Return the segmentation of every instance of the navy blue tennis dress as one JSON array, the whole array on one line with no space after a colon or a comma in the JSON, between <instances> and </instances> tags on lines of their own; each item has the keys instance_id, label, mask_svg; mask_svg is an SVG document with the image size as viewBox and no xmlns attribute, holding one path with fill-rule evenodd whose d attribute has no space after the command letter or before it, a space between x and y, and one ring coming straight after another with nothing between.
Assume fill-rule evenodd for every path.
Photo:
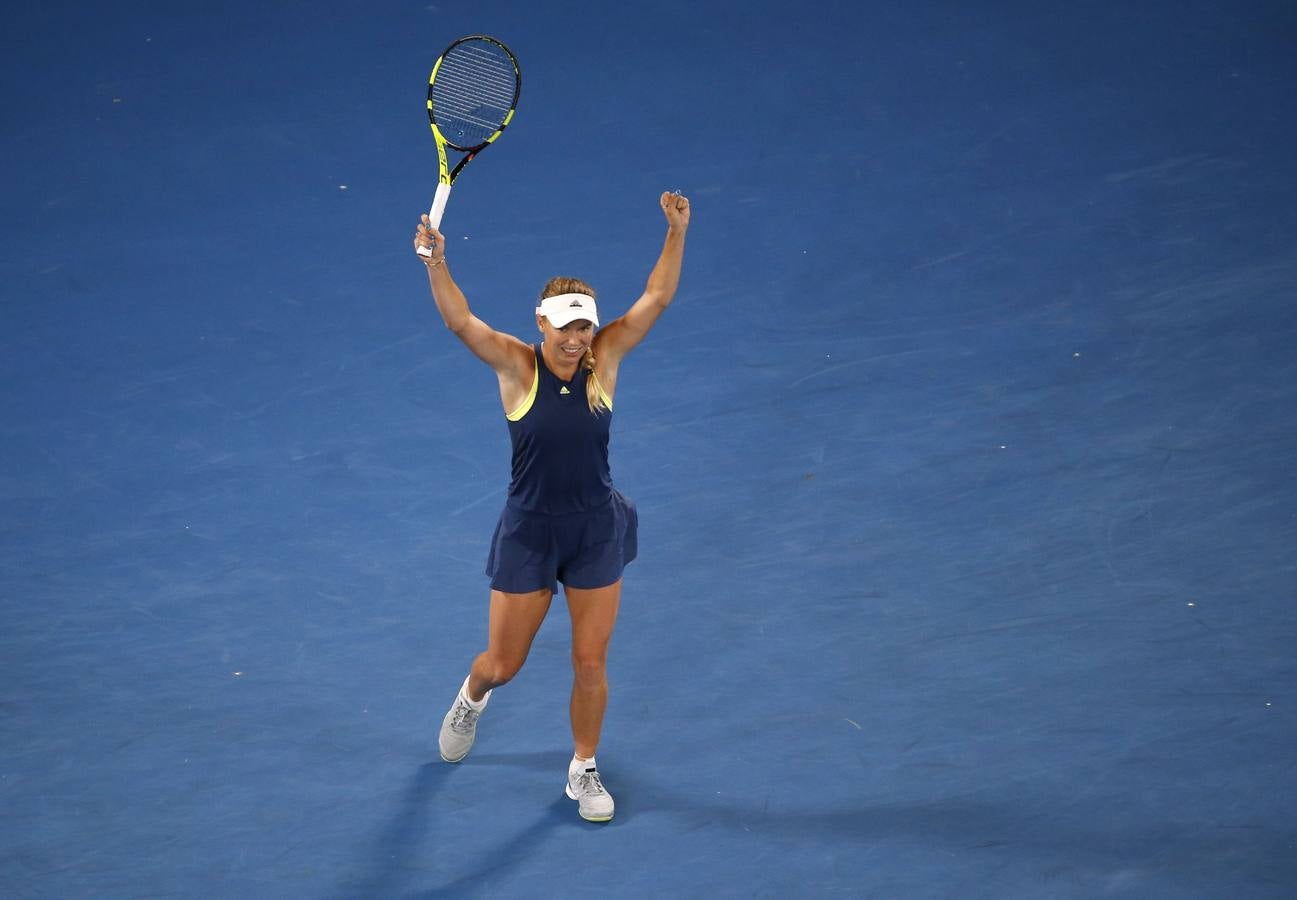
<instances>
[{"instance_id":1,"label":"navy blue tennis dress","mask_svg":"<svg viewBox=\"0 0 1297 900\"><path fill-rule=\"evenodd\" d=\"M580 366L571 381L565 382L548 370L539 345L534 345L535 375L530 396L507 417L512 446L512 478L505 507L494 532L486 568L493 589L509 593L525 593L547 587L556 593L558 581L572 588L599 588L614 583L637 554L637 512L633 503L613 487L608 459L609 434L612 417L611 402L604 394L605 411L591 413L586 396L587 371Z\"/></svg>"}]
</instances>

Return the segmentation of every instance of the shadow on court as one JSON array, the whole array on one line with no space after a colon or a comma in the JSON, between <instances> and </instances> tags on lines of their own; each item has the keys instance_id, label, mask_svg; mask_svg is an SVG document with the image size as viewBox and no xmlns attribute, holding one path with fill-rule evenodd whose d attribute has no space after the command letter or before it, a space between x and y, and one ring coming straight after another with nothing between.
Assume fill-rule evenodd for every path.
<instances>
[{"instance_id":1,"label":"shadow on court","mask_svg":"<svg viewBox=\"0 0 1297 900\"><path fill-rule=\"evenodd\" d=\"M504 801L492 811L491 795L505 797L516 781L492 771L482 780L478 769L517 769L553 780L556 760L563 760L563 751L474 754L471 763L451 764L438 760L420 766L390 822L375 838L368 870L337 893L335 898L418 897L462 897L467 889L486 890L495 882L512 880L514 866L551 838L554 831L592 828L574 817L573 803L562 794L561 784L556 784L557 798L534 820L514 832L513 804ZM503 841L482 831L483 817L509 820L503 829L512 835ZM488 797L474 796L469 803L456 801L457 789ZM474 853L459 852L464 844L473 847ZM419 887L430 880L438 885L432 888ZM489 833L495 835L501 823L496 822ZM525 780L534 785L535 779L529 773Z\"/></svg>"},{"instance_id":2,"label":"shadow on court","mask_svg":"<svg viewBox=\"0 0 1297 900\"><path fill-rule=\"evenodd\" d=\"M541 815L502 842L495 842L483 848L474 857L464 857L464 861L480 863L475 866L468 866L466 871L452 874L447 881L432 889L412 891L401 895L408 900L461 897L471 894L488 896L502 885L515 884L517 861L526 861L545 846L557 830L575 830L580 827L572 819L572 802L560 795Z\"/></svg>"},{"instance_id":3,"label":"shadow on court","mask_svg":"<svg viewBox=\"0 0 1297 900\"><path fill-rule=\"evenodd\" d=\"M368 873L358 877L339 894L338 898L386 897L397 896L409 880L425 868L417 864L425 849L433 818L440 814L436 799L447 787L453 776L449 766L439 760L421 766L409 784L400 807L389 823L375 839Z\"/></svg>"}]
</instances>

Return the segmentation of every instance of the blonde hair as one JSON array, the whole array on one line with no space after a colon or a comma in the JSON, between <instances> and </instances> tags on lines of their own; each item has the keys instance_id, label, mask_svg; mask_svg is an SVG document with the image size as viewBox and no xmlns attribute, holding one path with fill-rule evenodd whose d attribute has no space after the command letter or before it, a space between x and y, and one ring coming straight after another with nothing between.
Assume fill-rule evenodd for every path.
<instances>
[{"instance_id":1,"label":"blonde hair","mask_svg":"<svg viewBox=\"0 0 1297 900\"><path fill-rule=\"evenodd\" d=\"M557 275L546 282L539 295L540 300L550 297L568 293L582 293L596 299L596 293L592 287L580 279ZM595 371L595 358L591 348L587 348L581 362L588 374L586 385L586 393L588 405L592 413L598 414L608 409L602 398L602 392Z\"/></svg>"}]
</instances>

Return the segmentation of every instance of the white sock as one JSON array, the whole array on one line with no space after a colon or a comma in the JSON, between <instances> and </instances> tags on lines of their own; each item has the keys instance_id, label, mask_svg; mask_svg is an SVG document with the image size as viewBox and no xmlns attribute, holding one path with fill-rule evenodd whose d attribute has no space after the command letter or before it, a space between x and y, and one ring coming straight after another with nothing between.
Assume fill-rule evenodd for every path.
<instances>
[{"instance_id":1,"label":"white sock","mask_svg":"<svg viewBox=\"0 0 1297 900\"><path fill-rule=\"evenodd\" d=\"M569 772L579 771L583 772L592 769L597 769L596 760L594 756L584 760L575 754L569 765Z\"/></svg>"},{"instance_id":2,"label":"white sock","mask_svg":"<svg viewBox=\"0 0 1297 900\"><path fill-rule=\"evenodd\" d=\"M472 700L469 694L469 683L471 676L465 678L465 680L461 688L460 694L471 709L477 712L481 712L485 707L490 697L491 691L487 692L480 701L476 701Z\"/></svg>"}]
</instances>

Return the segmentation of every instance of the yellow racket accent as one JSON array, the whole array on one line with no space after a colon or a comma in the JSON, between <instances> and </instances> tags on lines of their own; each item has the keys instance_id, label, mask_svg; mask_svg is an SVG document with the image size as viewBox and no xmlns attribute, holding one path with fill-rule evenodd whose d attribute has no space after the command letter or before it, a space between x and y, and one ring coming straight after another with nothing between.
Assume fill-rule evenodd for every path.
<instances>
[{"instance_id":1,"label":"yellow racket accent","mask_svg":"<svg viewBox=\"0 0 1297 900\"><path fill-rule=\"evenodd\" d=\"M438 186L429 216L432 227L439 227L451 186L465 166L485 147L496 141L512 120L521 89L521 75L517 60L507 46L495 38L483 35L471 35L455 41L438 57L429 76L426 108L438 155ZM452 168L446 152L448 147L463 152L464 156ZM431 250L421 247L419 253L430 256Z\"/></svg>"}]
</instances>

